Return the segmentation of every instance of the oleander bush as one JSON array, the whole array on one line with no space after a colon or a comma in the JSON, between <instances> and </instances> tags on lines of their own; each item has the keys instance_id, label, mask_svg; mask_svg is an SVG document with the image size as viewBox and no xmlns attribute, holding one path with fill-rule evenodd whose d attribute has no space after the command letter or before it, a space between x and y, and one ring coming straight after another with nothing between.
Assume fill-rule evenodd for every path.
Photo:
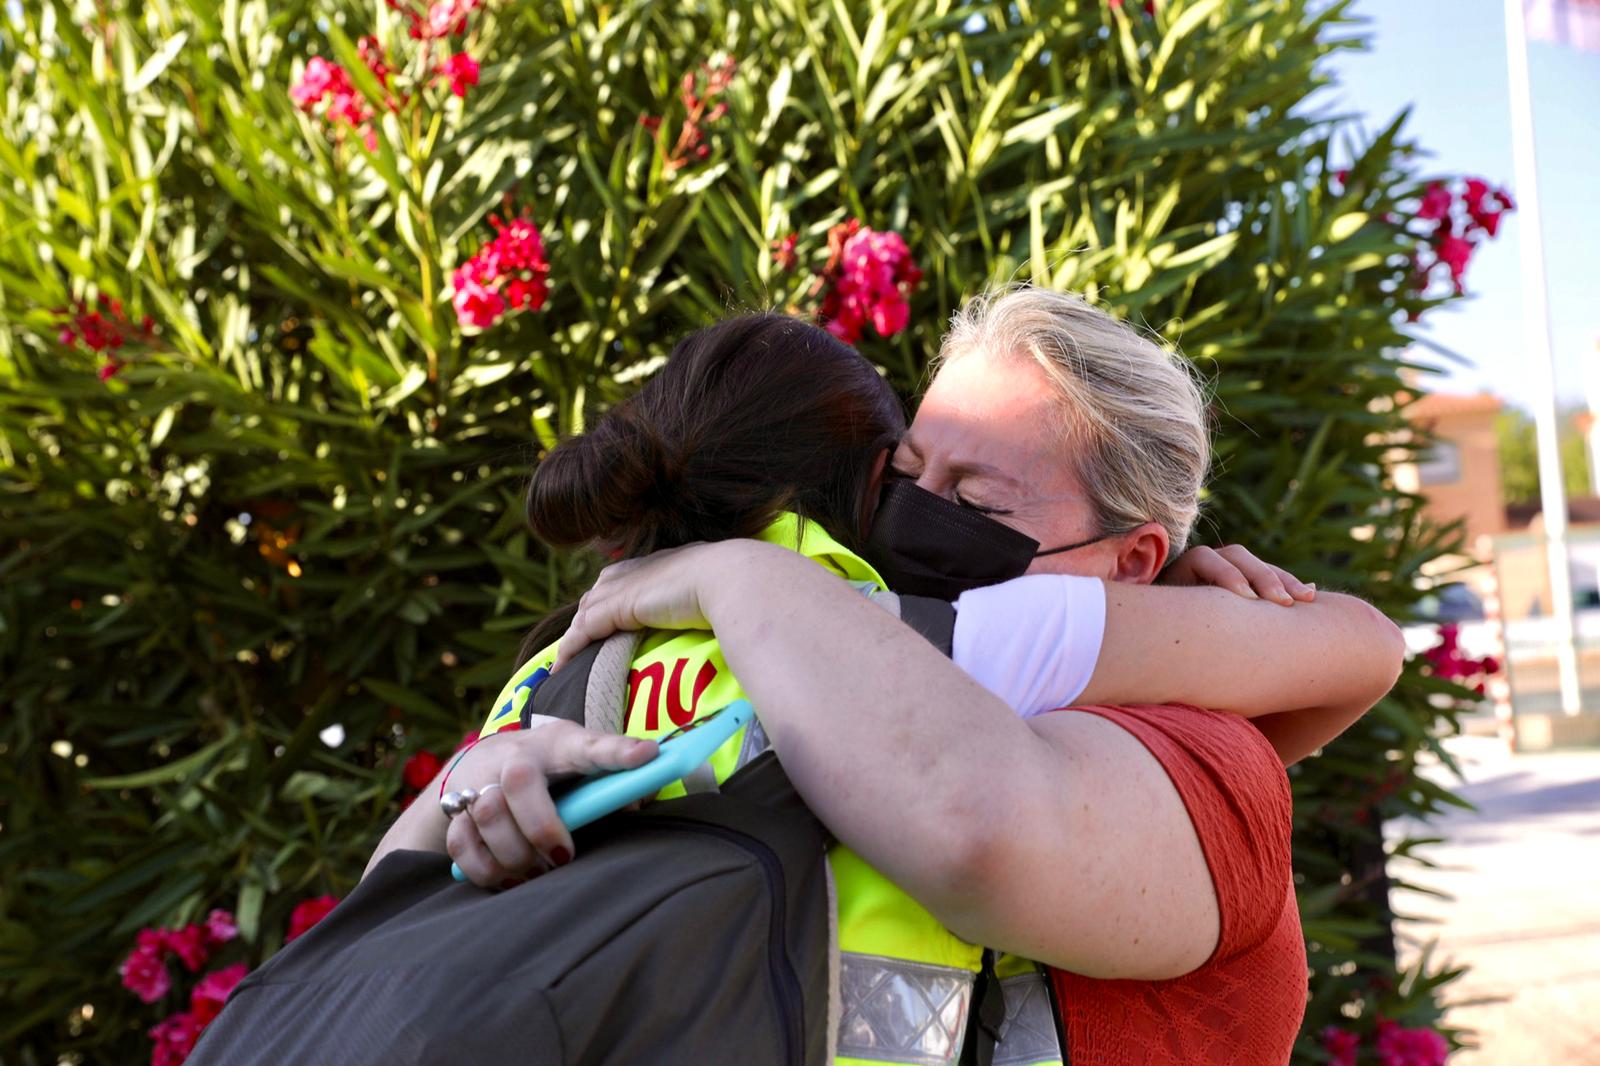
<instances>
[{"instance_id":1,"label":"oleander bush","mask_svg":"<svg viewBox=\"0 0 1600 1066\"><path fill-rule=\"evenodd\" d=\"M679 335L737 308L776 307L823 316L912 396L951 309L988 284L1019 278L1083 292L1178 345L1214 381L1218 460L1201 539L1242 542L1307 579L1363 594L1399 620L1413 611L1421 569L1453 544L1391 480L1410 322L1453 295L1467 256L1510 200L1429 172L1398 119L1374 135L1317 102L1329 55L1361 43L1345 1L1276 0L976 2L972 0L439 1L426 10L401 0L39 0L0 12L0 921L0 1063L179 1061L226 977L258 963L353 884L386 824L481 715L508 672L520 631L591 577L597 560L549 550L524 530L519 490L542 451L650 375ZM1444 971L1395 972L1380 822L1454 801L1413 770L1466 705L1467 691L1412 665L1390 697L1326 753L1294 769L1299 887L1313 975L1301 1062L1374 1051L1379 1026L1439 1027ZM1448 223L1457 193L1478 223Z\"/></svg>"}]
</instances>

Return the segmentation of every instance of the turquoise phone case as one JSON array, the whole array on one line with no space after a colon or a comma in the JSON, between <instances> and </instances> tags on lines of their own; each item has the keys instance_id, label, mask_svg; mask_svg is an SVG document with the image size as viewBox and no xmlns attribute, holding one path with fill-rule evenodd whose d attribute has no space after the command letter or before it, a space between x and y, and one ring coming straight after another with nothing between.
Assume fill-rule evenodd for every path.
<instances>
[{"instance_id":1,"label":"turquoise phone case","mask_svg":"<svg viewBox=\"0 0 1600 1066\"><path fill-rule=\"evenodd\" d=\"M632 803L649 797L668 785L680 780L706 761L753 718L753 708L747 700L736 700L661 743L655 759L636 768L593 775L586 778L555 800L557 814L569 830L575 830ZM466 881L465 873L453 862L450 872L456 881Z\"/></svg>"}]
</instances>

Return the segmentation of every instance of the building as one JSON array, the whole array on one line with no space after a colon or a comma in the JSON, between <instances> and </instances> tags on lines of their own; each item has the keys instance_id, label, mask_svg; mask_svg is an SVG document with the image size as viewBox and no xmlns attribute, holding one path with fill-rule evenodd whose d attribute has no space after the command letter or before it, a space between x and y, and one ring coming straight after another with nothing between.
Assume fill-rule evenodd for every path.
<instances>
[{"instance_id":1,"label":"building","mask_svg":"<svg viewBox=\"0 0 1600 1066\"><path fill-rule=\"evenodd\" d=\"M1600 738L1600 671L1600 497L1577 497L1568 500L1569 530L1567 540L1585 715L1573 719L1560 714L1550 585L1541 508L1536 504L1505 504L1496 421L1503 409L1502 400L1489 394L1458 395L1435 393L1422 397L1404 409L1410 423L1430 439L1417 461L1394 467L1396 485L1424 497L1424 513L1436 523L1464 522L1466 557L1443 560L1435 575L1445 575L1472 591L1466 613L1460 615L1464 641L1470 627L1479 644L1499 645L1508 670L1489 687L1501 733L1522 748L1541 748L1560 743L1592 743Z\"/></svg>"}]
</instances>

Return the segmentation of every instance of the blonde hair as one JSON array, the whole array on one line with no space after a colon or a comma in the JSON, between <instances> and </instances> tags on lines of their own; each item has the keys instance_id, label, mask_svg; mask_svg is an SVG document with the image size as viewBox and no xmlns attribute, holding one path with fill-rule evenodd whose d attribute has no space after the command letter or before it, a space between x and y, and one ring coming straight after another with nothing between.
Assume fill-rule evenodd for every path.
<instances>
[{"instance_id":1,"label":"blonde hair","mask_svg":"<svg viewBox=\"0 0 1600 1066\"><path fill-rule=\"evenodd\" d=\"M986 293L969 301L951 320L935 366L981 351L993 358L1033 358L1054 382L1064 415L1058 426L1076 467L1074 472L1094 503L1099 533L1122 533L1152 520L1169 532L1171 557L1183 551L1198 513L1200 492L1211 458L1205 397L1188 362L1077 295L1020 284Z\"/></svg>"}]
</instances>

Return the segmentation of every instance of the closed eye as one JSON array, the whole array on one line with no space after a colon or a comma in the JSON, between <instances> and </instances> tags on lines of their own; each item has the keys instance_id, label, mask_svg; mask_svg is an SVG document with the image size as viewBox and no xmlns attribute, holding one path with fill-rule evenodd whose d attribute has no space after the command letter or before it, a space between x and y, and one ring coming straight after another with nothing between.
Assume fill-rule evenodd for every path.
<instances>
[{"instance_id":1,"label":"closed eye","mask_svg":"<svg viewBox=\"0 0 1600 1066\"><path fill-rule=\"evenodd\" d=\"M955 494L955 502L965 508L989 516L1003 516L1012 514L1011 510L989 507L964 499L958 490Z\"/></svg>"}]
</instances>

